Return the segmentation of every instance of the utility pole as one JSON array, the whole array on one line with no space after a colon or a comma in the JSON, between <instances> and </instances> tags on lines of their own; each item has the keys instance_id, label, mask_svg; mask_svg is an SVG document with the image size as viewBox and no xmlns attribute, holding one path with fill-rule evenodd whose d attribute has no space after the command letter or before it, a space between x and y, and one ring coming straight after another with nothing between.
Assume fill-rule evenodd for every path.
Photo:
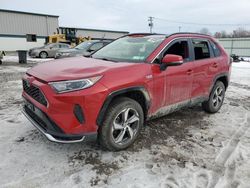
<instances>
[{"instance_id":1,"label":"utility pole","mask_svg":"<svg viewBox=\"0 0 250 188\"><path fill-rule=\"evenodd\" d=\"M153 25L153 17L150 16L148 20L149 24L148 25L150 28L150 33L152 33Z\"/></svg>"},{"instance_id":2,"label":"utility pole","mask_svg":"<svg viewBox=\"0 0 250 188\"><path fill-rule=\"evenodd\" d=\"M179 26L179 32L181 32L181 26Z\"/></svg>"}]
</instances>

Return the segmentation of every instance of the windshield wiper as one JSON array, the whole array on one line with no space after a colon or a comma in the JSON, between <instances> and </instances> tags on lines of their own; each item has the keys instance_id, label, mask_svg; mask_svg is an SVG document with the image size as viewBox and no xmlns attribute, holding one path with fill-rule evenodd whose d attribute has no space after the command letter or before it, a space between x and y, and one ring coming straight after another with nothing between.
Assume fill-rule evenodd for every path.
<instances>
[{"instance_id":1,"label":"windshield wiper","mask_svg":"<svg viewBox=\"0 0 250 188\"><path fill-rule=\"evenodd\" d=\"M111 59L105 58L95 58L98 59L106 61L117 62L117 61Z\"/></svg>"},{"instance_id":2,"label":"windshield wiper","mask_svg":"<svg viewBox=\"0 0 250 188\"><path fill-rule=\"evenodd\" d=\"M85 54L87 55L82 55L87 58L92 58L92 55L90 54Z\"/></svg>"}]
</instances>

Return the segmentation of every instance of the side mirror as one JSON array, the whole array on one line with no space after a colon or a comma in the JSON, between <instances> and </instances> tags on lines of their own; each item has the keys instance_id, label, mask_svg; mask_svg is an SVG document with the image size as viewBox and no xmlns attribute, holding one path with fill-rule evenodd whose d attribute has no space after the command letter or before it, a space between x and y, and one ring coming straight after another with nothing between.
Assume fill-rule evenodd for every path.
<instances>
[{"instance_id":1,"label":"side mirror","mask_svg":"<svg viewBox=\"0 0 250 188\"><path fill-rule=\"evenodd\" d=\"M160 70L161 68L161 70L165 70L168 66L175 66L182 65L183 63L183 57L178 55L170 54L168 54L164 56L161 62Z\"/></svg>"}]
</instances>

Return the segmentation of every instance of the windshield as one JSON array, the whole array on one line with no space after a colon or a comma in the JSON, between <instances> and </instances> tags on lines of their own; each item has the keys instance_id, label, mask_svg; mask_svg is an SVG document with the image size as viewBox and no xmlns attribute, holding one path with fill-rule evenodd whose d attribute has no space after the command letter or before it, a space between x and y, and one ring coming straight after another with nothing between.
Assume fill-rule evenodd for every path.
<instances>
[{"instance_id":1,"label":"windshield","mask_svg":"<svg viewBox=\"0 0 250 188\"><path fill-rule=\"evenodd\" d=\"M76 46L75 49L87 49L92 43L88 41L84 42L83 42Z\"/></svg>"},{"instance_id":2,"label":"windshield","mask_svg":"<svg viewBox=\"0 0 250 188\"><path fill-rule=\"evenodd\" d=\"M165 38L163 35L154 35L149 36L143 36L141 37L129 36L121 38L109 44L98 51L94 54L93 53L92 57L98 59L103 59L117 61L124 61L141 62L145 61L148 56L152 53Z\"/></svg>"}]
</instances>

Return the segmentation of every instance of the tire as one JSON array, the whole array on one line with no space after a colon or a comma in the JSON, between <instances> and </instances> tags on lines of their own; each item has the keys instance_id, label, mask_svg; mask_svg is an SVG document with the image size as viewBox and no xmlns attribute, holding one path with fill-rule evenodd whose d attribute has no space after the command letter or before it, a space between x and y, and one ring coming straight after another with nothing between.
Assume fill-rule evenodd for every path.
<instances>
[{"instance_id":1,"label":"tire","mask_svg":"<svg viewBox=\"0 0 250 188\"><path fill-rule=\"evenodd\" d=\"M47 58L48 56L47 52L43 51L39 53L39 57L43 59Z\"/></svg>"},{"instance_id":2,"label":"tire","mask_svg":"<svg viewBox=\"0 0 250 188\"><path fill-rule=\"evenodd\" d=\"M202 106L205 111L209 113L215 113L219 111L223 103L225 95L225 86L222 81L217 81L214 86L210 94L209 99L208 101L202 103Z\"/></svg>"},{"instance_id":3,"label":"tire","mask_svg":"<svg viewBox=\"0 0 250 188\"><path fill-rule=\"evenodd\" d=\"M112 102L109 107L106 113L106 116L103 122L98 131L98 142L105 148L112 151L117 151L125 149L133 144L140 132L144 122L144 115L143 110L140 104L134 100L125 97L121 97ZM131 123L128 123L130 119Z\"/></svg>"}]
</instances>

